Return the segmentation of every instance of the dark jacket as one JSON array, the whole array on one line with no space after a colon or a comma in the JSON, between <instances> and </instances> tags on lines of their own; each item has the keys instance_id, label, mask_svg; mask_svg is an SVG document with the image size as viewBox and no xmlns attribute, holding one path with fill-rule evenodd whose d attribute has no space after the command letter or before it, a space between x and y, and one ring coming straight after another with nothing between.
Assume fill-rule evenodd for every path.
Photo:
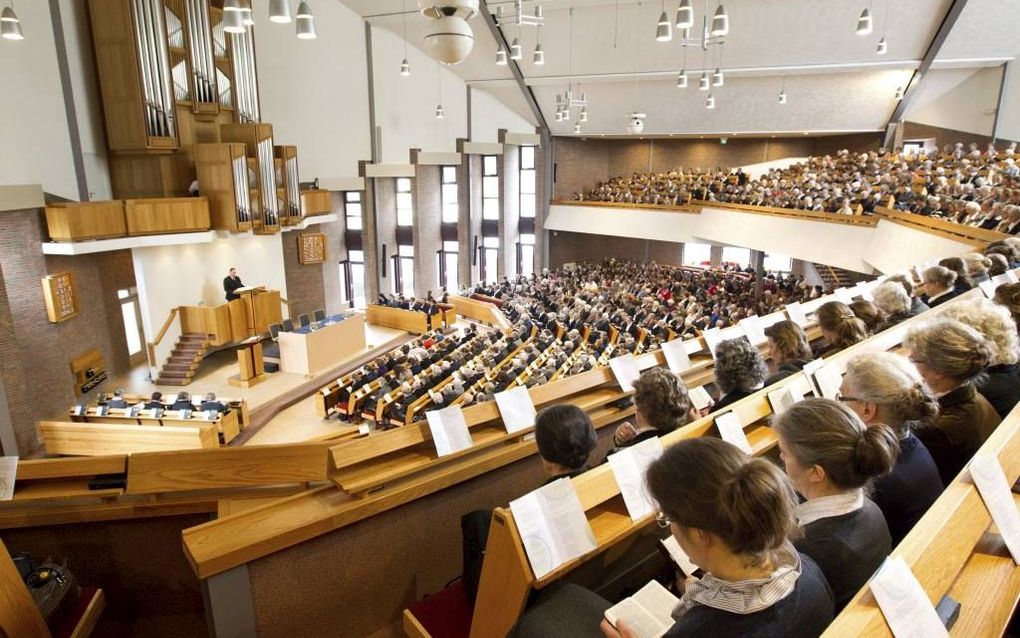
<instances>
[{"instance_id":1,"label":"dark jacket","mask_svg":"<svg viewBox=\"0 0 1020 638\"><path fill-rule=\"evenodd\" d=\"M776 373L768 377L764 384L767 387L796 373L802 371L805 365L811 361L807 359L795 359L786 361L779 365Z\"/></svg>"},{"instance_id":2,"label":"dark jacket","mask_svg":"<svg viewBox=\"0 0 1020 638\"><path fill-rule=\"evenodd\" d=\"M804 536L794 543L798 550L812 558L821 569L832 590L837 614L871 577L891 551L891 539L883 514L873 502L865 497L864 504L860 509L841 515L819 519L804 526Z\"/></svg>"},{"instance_id":3,"label":"dark jacket","mask_svg":"<svg viewBox=\"0 0 1020 638\"><path fill-rule=\"evenodd\" d=\"M916 297L912 297L912 304L910 309L908 312L908 317L913 317L918 315L930 309L928 305L920 298L915 296Z\"/></svg>"},{"instance_id":4,"label":"dark jacket","mask_svg":"<svg viewBox=\"0 0 1020 638\"><path fill-rule=\"evenodd\" d=\"M1000 422L1000 418L991 404L970 385L964 385L939 398L940 415L932 425L918 429L915 433L928 449L939 471L943 484L948 485L968 462Z\"/></svg>"},{"instance_id":5,"label":"dark jacket","mask_svg":"<svg viewBox=\"0 0 1020 638\"><path fill-rule=\"evenodd\" d=\"M728 406L733 403L754 393L754 391L750 391L750 392L739 389L734 389L720 398L711 409L714 412Z\"/></svg>"},{"instance_id":6,"label":"dark jacket","mask_svg":"<svg viewBox=\"0 0 1020 638\"><path fill-rule=\"evenodd\" d=\"M943 484L934 461L924 445L915 435L911 434L900 440L901 452L891 473L875 480L871 498L884 514L893 545L896 546L917 522L942 492Z\"/></svg>"},{"instance_id":7,"label":"dark jacket","mask_svg":"<svg viewBox=\"0 0 1020 638\"><path fill-rule=\"evenodd\" d=\"M946 294L939 296L933 300L931 299L924 299L925 303L931 308L933 308L946 302L954 298L960 294L960 291L954 289Z\"/></svg>"},{"instance_id":8,"label":"dark jacket","mask_svg":"<svg viewBox=\"0 0 1020 638\"><path fill-rule=\"evenodd\" d=\"M993 407L1000 417L1004 418L1020 400L1020 367L1016 364L1000 364L991 366L985 369L985 378L977 383L977 390Z\"/></svg>"},{"instance_id":9,"label":"dark jacket","mask_svg":"<svg viewBox=\"0 0 1020 638\"><path fill-rule=\"evenodd\" d=\"M223 281L223 285L226 300L229 301L239 298L239 295L235 294L236 290L244 286L239 277L234 277L226 276Z\"/></svg>"}]
</instances>

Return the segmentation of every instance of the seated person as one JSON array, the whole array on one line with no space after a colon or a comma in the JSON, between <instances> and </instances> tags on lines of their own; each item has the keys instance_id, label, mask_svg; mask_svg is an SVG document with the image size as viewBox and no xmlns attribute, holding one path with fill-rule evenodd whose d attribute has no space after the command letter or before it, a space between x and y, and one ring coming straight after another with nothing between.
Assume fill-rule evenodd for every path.
<instances>
[{"instance_id":1,"label":"seated person","mask_svg":"<svg viewBox=\"0 0 1020 638\"><path fill-rule=\"evenodd\" d=\"M218 413L226 412L228 408L225 404L217 400L215 393L209 392L205 396L200 408L202 412L215 411Z\"/></svg>"},{"instance_id":2,"label":"seated person","mask_svg":"<svg viewBox=\"0 0 1020 638\"><path fill-rule=\"evenodd\" d=\"M915 432L931 453L944 484L948 485L970 460L1001 420L994 408L976 389L975 385L980 375L992 363L992 350L984 337L971 327L951 319L939 319L932 323L912 330L906 335L903 344L922 377L939 399L940 412L938 417L926 427L918 428Z\"/></svg>"},{"instance_id":3,"label":"seated person","mask_svg":"<svg viewBox=\"0 0 1020 638\"><path fill-rule=\"evenodd\" d=\"M891 282L899 283L904 289L910 299L911 304L908 313L908 317L917 316L930 308L915 294L915 288L913 282L907 275L899 274L895 274L888 277L884 283Z\"/></svg>"},{"instance_id":4,"label":"seated person","mask_svg":"<svg viewBox=\"0 0 1020 638\"><path fill-rule=\"evenodd\" d=\"M677 375L661 367L653 367L643 372L634 385L633 399L636 410L634 424L628 421L618 426L614 434L614 442L617 448L627 447L653 437L657 437L672 431L697 418L698 414L693 410L687 388Z\"/></svg>"},{"instance_id":5,"label":"seated person","mask_svg":"<svg viewBox=\"0 0 1020 638\"><path fill-rule=\"evenodd\" d=\"M922 289L924 293L922 300L931 308L941 304L961 294L954 287L958 277L957 273L943 266L933 266L924 270L922 276Z\"/></svg>"},{"instance_id":6,"label":"seated person","mask_svg":"<svg viewBox=\"0 0 1020 638\"><path fill-rule=\"evenodd\" d=\"M767 339L769 366L774 372L765 380L764 385L769 386L802 370L805 365L813 359L808 339L802 328L795 322L788 320L782 320L763 329Z\"/></svg>"},{"instance_id":7,"label":"seated person","mask_svg":"<svg viewBox=\"0 0 1020 638\"><path fill-rule=\"evenodd\" d=\"M562 477L571 477L579 475L588 469L589 456L597 445L597 436L593 425L587 414L579 407L569 404L548 406L537 413L534 433L535 439L542 465L549 477L546 484Z\"/></svg>"},{"instance_id":8,"label":"seated person","mask_svg":"<svg viewBox=\"0 0 1020 638\"><path fill-rule=\"evenodd\" d=\"M848 304L848 306L854 314L857 317L863 321L869 333L874 334L885 321L885 317L882 311L873 302L863 299L857 299Z\"/></svg>"},{"instance_id":9,"label":"seated person","mask_svg":"<svg viewBox=\"0 0 1020 638\"><path fill-rule=\"evenodd\" d=\"M164 407L162 403L162 393L158 391L151 393L149 401L144 404L144 409L155 409Z\"/></svg>"},{"instance_id":10,"label":"seated person","mask_svg":"<svg viewBox=\"0 0 1020 638\"><path fill-rule=\"evenodd\" d=\"M715 383L719 388L723 395L711 410L718 410L748 396L763 387L768 369L759 351L745 337L721 341L715 348Z\"/></svg>"},{"instance_id":11,"label":"seated person","mask_svg":"<svg viewBox=\"0 0 1020 638\"><path fill-rule=\"evenodd\" d=\"M194 409L189 392L180 392L170 409L173 410L192 410Z\"/></svg>"},{"instance_id":12,"label":"seated person","mask_svg":"<svg viewBox=\"0 0 1020 638\"><path fill-rule=\"evenodd\" d=\"M947 308L943 316L957 320L972 327L984 336L992 350L992 362L976 382L976 390L990 402L1000 417L1004 418L1020 400L1020 342L1015 324L1008 310L985 298L978 298L966 304L956 304Z\"/></svg>"},{"instance_id":13,"label":"seated person","mask_svg":"<svg viewBox=\"0 0 1020 638\"><path fill-rule=\"evenodd\" d=\"M878 569L891 551L891 538L884 516L879 508L863 494L871 480L892 470L899 452L897 437L889 427L879 424L867 428L857 415L842 403L826 399L807 399L793 405L773 420L783 463L794 487L805 500L796 507L796 517L804 535L794 543L798 550L809 556L819 565L831 588L837 614Z\"/></svg>"},{"instance_id":14,"label":"seated person","mask_svg":"<svg viewBox=\"0 0 1020 638\"><path fill-rule=\"evenodd\" d=\"M892 471L874 481L871 498L884 514L894 547L900 542L943 491L943 484L934 461L924 444L911 432L911 426L927 424L938 415L938 402L919 374L916 368L906 357L890 352L859 354L848 362L840 390L841 400L860 417L868 427L881 423L891 428L899 439L900 454Z\"/></svg>"},{"instance_id":15,"label":"seated person","mask_svg":"<svg viewBox=\"0 0 1020 638\"><path fill-rule=\"evenodd\" d=\"M816 312L816 319L825 343L815 354L817 358L831 355L868 338L869 334L865 323L855 315L851 308L842 302L836 301L830 301L820 306Z\"/></svg>"},{"instance_id":16,"label":"seated person","mask_svg":"<svg viewBox=\"0 0 1020 638\"><path fill-rule=\"evenodd\" d=\"M127 408L128 404L124 398L124 389L117 389L106 404L108 408Z\"/></svg>"},{"instance_id":17,"label":"seated person","mask_svg":"<svg viewBox=\"0 0 1020 638\"><path fill-rule=\"evenodd\" d=\"M872 332L879 332L897 325L911 316L911 300L901 282L887 281L876 287L872 292L874 304L885 318Z\"/></svg>"}]
</instances>

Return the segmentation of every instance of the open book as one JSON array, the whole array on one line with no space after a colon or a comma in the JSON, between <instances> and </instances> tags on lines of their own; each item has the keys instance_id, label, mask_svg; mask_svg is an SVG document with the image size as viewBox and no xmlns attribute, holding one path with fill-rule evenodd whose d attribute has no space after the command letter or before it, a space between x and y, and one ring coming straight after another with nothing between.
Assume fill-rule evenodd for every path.
<instances>
[{"instance_id":1,"label":"open book","mask_svg":"<svg viewBox=\"0 0 1020 638\"><path fill-rule=\"evenodd\" d=\"M605 612L605 617L615 628L621 619L638 638L657 638L665 634L674 623L671 613L680 600L659 583L653 580L643 587L632 596L622 601Z\"/></svg>"},{"instance_id":2,"label":"open book","mask_svg":"<svg viewBox=\"0 0 1020 638\"><path fill-rule=\"evenodd\" d=\"M570 479L561 478L512 501L509 504L526 553L536 578L542 578L564 563L597 548L597 544L581 503Z\"/></svg>"}]
</instances>

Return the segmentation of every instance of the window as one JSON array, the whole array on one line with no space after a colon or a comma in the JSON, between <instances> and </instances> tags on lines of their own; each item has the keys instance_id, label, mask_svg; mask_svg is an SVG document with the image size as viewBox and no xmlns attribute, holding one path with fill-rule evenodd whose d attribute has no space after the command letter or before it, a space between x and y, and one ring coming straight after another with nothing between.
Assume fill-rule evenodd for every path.
<instances>
[{"instance_id":1,"label":"window","mask_svg":"<svg viewBox=\"0 0 1020 638\"><path fill-rule=\"evenodd\" d=\"M438 289L447 291L459 289L458 266L458 254L459 244L455 241L443 241L443 247L438 253Z\"/></svg>"},{"instance_id":2,"label":"window","mask_svg":"<svg viewBox=\"0 0 1020 638\"><path fill-rule=\"evenodd\" d=\"M458 187L456 167L450 166L443 166L441 169L441 191L442 223L457 223L459 219Z\"/></svg>"},{"instance_id":3,"label":"window","mask_svg":"<svg viewBox=\"0 0 1020 638\"><path fill-rule=\"evenodd\" d=\"M750 263L750 249L730 246L724 246L722 253L722 262L725 264L735 264L742 268L747 268Z\"/></svg>"},{"instance_id":4,"label":"window","mask_svg":"<svg viewBox=\"0 0 1020 638\"><path fill-rule=\"evenodd\" d=\"M481 258L481 266L482 280L485 282L496 282L498 279L498 263L499 241L499 237L484 237Z\"/></svg>"},{"instance_id":5,"label":"window","mask_svg":"<svg viewBox=\"0 0 1020 638\"><path fill-rule=\"evenodd\" d=\"M766 271L787 272L791 271L792 267L792 259L784 255L766 253L764 260L764 268Z\"/></svg>"},{"instance_id":6,"label":"window","mask_svg":"<svg viewBox=\"0 0 1020 638\"><path fill-rule=\"evenodd\" d=\"M535 158L535 146L521 146L520 151L520 194L519 209L521 218L534 218L536 210L536 181Z\"/></svg>"},{"instance_id":7,"label":"window","mask_svg":"<svg viewBox=\"0 0 1020 638\"><path fill-rule=\"evenodd\" d=\"M499 220L500 216L500 211L498 173L498 160L497 156L487 155L482 157L483 161L482 196L483 201L482 220Z\"/></svg>"},{"instance_id":8,"label":"window","mask_svg":"<svg viewBox=\"0 0 1020 638\"><path fill-rule=\"evenodd\" d=\"M348 260L340 261L340 273L342 300L351 304L351 308L363 308L366 304L365 280L364 267L364 252L360 250L348 250Z\"/></svg>"},{"instance_id":9,"label":"window","mask_svg":"<svg viewBox=\"0 0 1020 638\"><path fill-rule=\"evenodd\" d=\"M684 243L683 248L683 265L696 266L709 265L711 257L711 246L708 244L694 243Z\"/></svg>"},{"instance_id":10,"label":"window","mask_svg":"<svg viewBox=\"0 0 1020 638\"><path fill-rule=\"evenodd\" d=\"M398 254L394 256L394 293L403 295L409 297L414 295L414 251L413 246L407 245L398 245Z\"/></svg>"},{"instance_id":11,"label":"window","mask_svg":"<svg viewBox=\"0 0 1020 638\"><path fill-rule=\"evenodd\" d=\"M518 272L522 275L529 277L533 274L534 270L535 234L521 234L518 246Z\"/></svg>"},{"instance_id":12,"label":"window","mask_svg":"<svg viewBox=\"0 0 1020 638\"><path fill-rule=\"evenodd\" d=\"M346 226L346 230L362 230L363 226L363 213L361 197L361 192L357 191L346 191L344 194L344 206Z\"/></svg>"},{"instance_id":13,"label":"window","mask_svg":"<svg viewBox=\"0 0 1020 638\"><path fill-rule=\"evenodd\" d=\"M410 178L397 178L396 183L396 200L397 226L411 227L413 223L413 203L411 191L411 182Z\"/></svg>"},{"instance_id":14,"label":"window","mask_svg":"<svg viewBox=\"0 0 1020 638\"><path fill-rule=\"evenodd\" d=\"M129 358L142 354L142 341L139 303L135 286L124 289L117 290L118 298L121 302L121 309Z\"/></svg>"}]
</instances>

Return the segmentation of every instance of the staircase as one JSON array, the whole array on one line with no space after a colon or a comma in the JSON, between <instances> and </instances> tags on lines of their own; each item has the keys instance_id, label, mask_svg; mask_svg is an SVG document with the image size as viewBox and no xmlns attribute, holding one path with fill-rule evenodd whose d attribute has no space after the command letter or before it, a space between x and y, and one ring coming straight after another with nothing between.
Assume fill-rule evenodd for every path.
<instances>
[{"instance_id":1,"label":"staircase","mask_svg":"<svg viewBox=\"0 0 1020 638\"><path fill-rule=\"evenodd\" d=\"M160 385L185 386L189 384L196 373L199 365L208 349L209 343L208 335L201 333L186 333L181 335L169 357L159 373L156 383Z\"/></svg>"},{"instance_id":2,"label":"staircase","mask_svg":"<svg viewBox=\"0 0 1020 638\"><path fill-rule=\"evenodd\" d=\"M829 290L844 287L851 286L862 280L867 278L865 275L847 270L833 267L826 264L812 263L824 283L824 289Z\"/></svg>"}]
</instances>

